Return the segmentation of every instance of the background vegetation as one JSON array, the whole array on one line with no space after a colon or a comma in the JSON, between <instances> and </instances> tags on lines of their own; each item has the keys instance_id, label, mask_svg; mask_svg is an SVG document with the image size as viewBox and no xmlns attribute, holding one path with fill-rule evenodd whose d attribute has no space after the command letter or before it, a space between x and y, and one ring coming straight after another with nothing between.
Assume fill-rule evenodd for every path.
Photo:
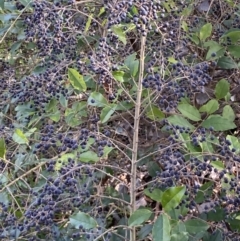
<instances>
[{"instance_id":1,"label":"background vegetation","mask_svg":"<svg viewBox=\"0 0 240 241\"><path fill-rule=\"evenodd\" d=\"M122 241L158 240L165 241L207 241L240 240L240 208L239 166L240 160L239 122L240 112L239 102L240 78L240 5L238 0L168 0L164 1L150 0L79 0L18 0L14 1L0 0L0 170L0 239L4 241L16 240L83 241Z\"/></svg>"}]
</instances>

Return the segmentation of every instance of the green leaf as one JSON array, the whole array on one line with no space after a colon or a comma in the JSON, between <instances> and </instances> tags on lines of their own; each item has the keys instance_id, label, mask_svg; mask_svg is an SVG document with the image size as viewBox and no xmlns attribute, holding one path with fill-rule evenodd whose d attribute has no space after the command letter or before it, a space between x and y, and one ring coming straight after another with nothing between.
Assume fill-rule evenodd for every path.
<instances>
[{"instance_id":1,"label":"green leaf","mask_svg":"<svg viewBox=\"0 0 240 241\"><path fill-rule=\"evenodd\" d=\"M153 241L170 241L171 239L170 233L171 229L170 223L168 218L166 214L161 214L157 219L154 224L152 233L153 239Z\"/></svg>"},{"instance_id":2,"label":"green leaf","mask_svg":"<svg viewBox=\"0 0 240 241\"><path fill-rule=\"evenodd\" d=\"M211 41L208 41L204 43L204 47L209 47L209 49L206 56L206 60L209 60L218 59L218 58L223 56L225 51L225 48L223 47L215 41L209 40ZM217 55L214 57L212 57L213 52L214 53Z\"/></svg>"},{"instance_id":3,"label":"green leaf","mask_svg":"<svg viewBox=\"0 0 240 241\"><path fill-rule=\"evenodd\" d=\"M107 101L101 93L97 92L92 92L89 97L88 100L88 105L93 106L101 107L105 107L108 103Z\"/></svg>"},{"instance_id":4,"label":"green leaf","mask_svg":"<svg viewBox=\"0 0 240 241\"><path fill-rule=\"evenodd\" d=\"M144 190L144 194L149 197L153 200L157 202L161 202L162 198L162 196L163 192L159 189L156 188L150 191L148 188Z\"/></svg>"},{"instance_id":5,"label":"green leaf","mask_svg":"<svg viewBox=\"0 0 240 241\"><path fill-rule=\"evenodd\" d=\"M86 151L88 152L84 152L80 154L80 160L81 162L90 163L94 163L98 161L99 159L99 158L95 152L91 151Z\"/></svg>"},{"instance_id":6,"label":"green leaf","mask_svg":"<svg viewBox=\"0 0 240 241\"><path fill-rule=\"evenodd\" d=\"M3 138L0 138L0 158L5 159L6 150L6 146L5 141Z\"/></svg>"},{"instance_id":7,"label":"green leaf","mask_svg":"<svg viewBox=\"0 0 240 241\"><path fill-rule=\"evenodd\" d=\"M195 201L198 203L202 203L205 199L206 194L207 195L211 195L212 192L213 182L207 182L203 184L198 191L196 197L195 196Z\"/></svg>"},{"instance_id":8,"label":"green leaf","mask_svg":"<svg viewBox=\"0 0 240 241\"><path fill-rule=\"evenodd\" d=\"M124 82L123 75L124 77L124 72L122 71L113 71L113 73L112 73L114 78L120 82L123 83Z\"/></svg>"},{"instance_id":9,"label":"green leaf","mask_svg":"<svg viewBox=\"0 0 240 241\"><path fill-rule=\"evenodd\" d=\"M77 229L81 228L79 227L81 226L85 229L90 229L95 228L97 227L97 223L95 219L94 219L89 215L85 213L79 211L77 214L71 215L69 221L70 219L70 224L76 228Z\"/></svg>"},{"instance_id":10,"label":"green leaf","mask_svg":"<svg viewBox=\"0 0 240 241\"><path fill-rule=\"evenodd\" d=\"M181 233L176 233L171 235L171 241L188 241L188 233L187 232L183 232Z\"/></svg>"},{"instance_id":11,"label":"green leaf","mask_svg":"<svg viewBox=\"0 0 240 241\"><path fill-rule=\"evenodd\" d=\"M149 110L146 115L147 115L148 118L155 121L164 119L165 117L164 113L156 106L154 106L152 105L149 109Z\"/></svg>"},{"instance_id":12,"label":"green leaf","mask_svg":"<svg viewBox=\"0 0 240 241\"><path fill-rule=\"evenodd\" d=\"M139 209L137 210L129 217L128 224L130 227L133 226L137 226L141 224L146 221L148 221L152 213L150 210L146 209Z\"/></svg>"},{"instance_id":13,"label":"green leaf","mask_svg":"<svg viewBox=\"0 0 240 241\"><path fill-rule=\"evenodd\" d=\"M121 25L115 25L111 27L111 29L116 36L118 37L121 42L123 42L124 45L126 45L126 35L123 30Z\"/></svg>"},{"instance_id":14,"label":"green leaf","mask_svg":"<svg viewBox=\"0 0 240 241\"><path fill-rule=\"evenodd\" d=\"M199 121L201 120L201 116L199 112L196 107L193 106L189 104L179 104L177 108L178 108L178 109L182 114L184 116L193 121Z\"/></svg>"},{"instance_id":15,"label":"green leaf","mask_svg":"<svg viewBox=\"0 0 240 241\"><path fill-rule=\"evenodd\" d=\"M13 135L13 137L12 137L15 142L19 144L28 144L28 140L26 136L24 134L20 129L16 129Z\"/></svg>"},{"instance_id":16,"label":"green leaf","mask_svg":"<svg viewBox=\"0 0 240 241\"><path fill-rule=\"evenodd\" d=\"M232 144L228 147L232 149L233 148L237 149L236 150L235 154L236 153L237 155L240 151L240 143L238 138L234 136L230 135L227 135L226 139L230 141L231 143Z\"/></svg>"},{"instance_id":17,"label":"green leaf","mask_svg":"<svg viewBox=\"0 0 240 241\"><path fill-rule=\"evenodd\" d=\"M102 15L105 11L105 8L103 7L101 7L99 12L98 17Z\"/></svg>"},{"instance_id":18,"label":"green leaf","mask_svg":"<svg viewBox=\"0 0 240 241\"><path fill-rule=\"evenodd\" d=\"M192 219L185 221L186 231L191 234L195 234L200 232L202 231L206 231L209 227L208 223L202 220L198 219Z\"/></svg>"},{"instance_id":19,"label":"green leaf","mask_svg":"<svg viewBox=\"0 0 240 241\"><path fill-rule=\"evenodd\" d=\"M13 54L14 54L16 50L18 50L21 46L22 45L22 41L17 41L13 43L11 47L10 53Z\"/></svg>"},{"instance_id":20,"label":"green leaf","mask_svg":"<svg viewBox=\"0 0 240 241\"><path fill-rule=\"evenodd\" d=\"M92 18L92 14L89 14L88 16L88 20L87 20L84 32L86 34L88 31L91 24Z\"/></svg>"},{"instance_id":21,"label":"green leaf","mask_svg":"<svg viewBox=\"0 0 240 241\"><path fill-rule=\"evenodd\" d=\"M232 45L231 45L227 47L227 49L233 57L238 58L240 58L240 46Z\"/></svg>"},{"instance_id":22,"label":"green leaf","mask_svg":"<svg viewBox=\"0 0 240 241\"><path fill-rule=\"evenodd\" d=\"M173 230L172 228L172 233L179 233L187 231L186 230L186 228L183 222L181 221L179 221L176 226L174 226Z\"/></svg>"},{"instance_id":23,"label":"green leaf","mask_svg":"<svg viewBox=\"0 0 240 241\"><path fill-rule=\"evenodd\" d=\"M142 240L143 239L149 235L152 230L153 226L152 224L147 224L142 227L141 228L138 233L138 238Z\"/></svg>"},{"instance_id":24,"label":"green leaf","mask_svg":"<svg viewBox=\"0 0 240 241\"><path fill-rule=\"evenodd\" d=\"M58 109L55 113L50 115L49 118L55 122L58 122L60 120L61 116L61 113Z\"/></svg>"},{"instance_id":25,"label":"green leaf","mask_svg":"<svg viewBox=\"0 0 240 241\"><path fill-rule=\"evenodd\" d=\"M76 155L73 153L68 153L61 155L61 157L59 158L59 162L58 160L55 165L55 169L56 171L60 170L63 165L63 164L67 163L69 158L74 159Z\"/></svg>"},{"instance_id":26,"label":"green leaf","mask_svg":"<svg viewBox=\"0 0 240 241\"><path fill-rule=\"evenodd\" d=\"M185 192L186 187L171 187L164 192L162 196L161 203L165 211L169 211L174 208L178 206Z\"/></svg>"},{"instance_id":27,"label":"green leaf","mask_svg":"<svg viewBox=\"0 0 240 241\"><path fill-rule=\"evenodd\" d=\"M220 58L219 59L217 63L217 66L223 69L237 69L238 67L238 66L232 58L225 56L224 56Z\"/></svg>"},{"instance_id":28,"label":"green leaf","mask_svg":"<svg viewBox=\"0 0 240 241\"><path fill-rule=\"evenodd\" d=\"M233 121L230 121L230 120L223 117L219 115L211 115L204 121L203 121L201 125L206 128L214 127L214 131L224 131L236 128L236 126Z\"/></svg>"},{"instance_id":29,"label":"green leaf","mask_svg":"<svg viewBox=\"0 0 240 241\"><path fill-rule=\"evenodd\" d=\"M116 104L113 105L104 107L101 112L100 117L101 123L103 123L107 122L115 111L117 106Z\"/></svg>"},{"instance_id":30,"label":"green leaf","mask_svg":"<svg viewBox=\"0 0 240 241\"><path fill-rule=\"evenodd\" d=\"M223 239L222 232L220 230L216 230L213 234L209 235L209 237L203 237L203 241L223 241Z\"/></svg>"},{"instance_id":31,"label":"green leaf","mask_svg":"<svg viewBox=\"0 0 240 241\"><path fill-rule=\"evenodd\" d=\"M225 97L229 91L230 86L229 82L225 79L221 79L217 84L215 88L215 91L214 92L217 99L221 99Z\"/></svg>"},{"instance_id":32,"label":"green leaf","mask_svg":"<svg viewBox=\"0 0 240 241\"><path fill-rule=\"evenodd\" d=\"M219 104L217 100L213 99L211 100L206 104L202 106L199 110L201 112L207 112L207 114L211 114L218 110L219 108Z\"/></svg>"},{"instance_id":33,"label":"green leaf","mask_svg":"<svg viewBox=\"0 0 240 241\"><path fill-rule=\"evenodd\" d=\"M1 7L3 11L4 9L4 4L5 0L0 0L0 9Z\"/></svg>"},{"instance_id":34,"label":"green leaf","mask_svg":"<svg viewBox=\"0 0 240 241\"><path fill-rule=\"evenodd\" d=\"M228 37L230 38L232 43L236 43L240 38L240 33L239 29L232 29L228 31L227 30L227 34L226 32L222 37L224 38Z\"/></svg>"},{"instance_id":35,"label":"green leaf","mask_svg":"<svg viewBox=\"0 0 240 241\"><path fill-rule=\"evenodd\" d=\"M78 73L78 71L74 69L70 68L68 70L68 77L70 82L74 88L75 89L82 91L86 91L87 87L82 75Z\"/></svg>"},{"instance_id":36,"label":"green leaf","mask_svg":"<svg viewBox=\"0 0 240 241\"><path fill-rule=\"evenodd\" d=\"M212 24L210 23L208 23L203 26L202 27L200 31L199 37L202 42L204 42L207 38L211 36L212 30Z\"/></svg>"},{"instance_id":37,"label":"green leaf","mask_svg":"<svg viewBox=\"0 0 240 241\"><path fill-rule=\"evenodd\" d=\"M139 60L136 59L136 53L132 53L134 54L129 55L125 60L124 62L126 66L127 66L130 71L130 74L134 77L135 77L138 71L139 65Z\"/></svg>"},{"instance_id":38,"label":"green leaf","mask_svg":"<svg viewBox=\"0 0 240 241\"><path fill-rule=\"evenodd\" d=\"M167 118L167 120L170 121L168 122L172 124L182 126L180 127L190 128L190 130L193 130L194 128L195 127L191 124L184 118L181 116L173 115Z\"/></svg>"},{"instance_id":39,"label":"green leaf","mask_svg":"<svg viewBox=\"0 0 240 241\"><path fill-rule=\"evenodd\" d=\"M226 105L225 107L224 105L222 116L227 119L231 121L234 121L235 119L235 114L231 106L230 105Z\"/></svg>"},{"instance_id":40,"label":"green leaf","mask_svg":"<svg viewBox=\"0 0 240 241\"><path fill-rule=\"evenodd\" d=\"M59 101L62 106L62 107L67 108L68 104L68 101L66 97L62 94L61 95L59 99Z\"/></svg>"}]
</instances>

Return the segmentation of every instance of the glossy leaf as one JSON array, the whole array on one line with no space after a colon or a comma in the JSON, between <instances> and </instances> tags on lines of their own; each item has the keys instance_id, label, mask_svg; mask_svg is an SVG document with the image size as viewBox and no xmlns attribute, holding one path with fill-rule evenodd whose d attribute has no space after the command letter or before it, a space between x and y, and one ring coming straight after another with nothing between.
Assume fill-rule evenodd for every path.
<instances>
[{"instance_id":1,"label":"glossy leaf","mask_svg":"<svg viewBox=\"0 0 240 241\"><path fill-rule=\"evenodd\" d=\"M84 152L80 154L80 158L81 162L90 163L94 162L94 163L98 161L99 159L99 158L95 152L91 151L86 151L88 152Z\"/></svg>"},{"instance_id":2,"label":"glossy leaf","mask_svg":"<svg viewBox=\"0 0 240 241\"><path fill-rule=\"evenodd\" d=\"M172 187L168 189L163 193L161 200L161 203L165 211L168 211L178 206L181 200L184 195L186 187Z\"/></svg>"},{"instance_id":3,"label":"glossy leaf","mask_svg":"<svg viewBox=\"0 0 240 241\"><path fill-rule=\"evenodd\" d=\"M6 146L5 141L3 138L0 138L0 158L1 158L5 159L6 150Z\"/></svg>"},{"instance_id":4,"label":"glossy leaf","mask_svg":"<svg viewBox=\"0 0 240 241\"><path fill-rule=\"evenodd\" d=\"M202 28L201 28L199 36L200 40L204 42L207 38L211 36L212 30L212 24L210 23L205 24Z\"/></svg>"},{"instance_id":5,"label":"glossy leaf","mask_svg":"<svg viewBox=\"0 0 240 241\"><path fill-rule=\"evenodd\" d=\"M186 227L186 231L190 233L190 234L194 234L198 233L202 231L206 231L209 227L208 223L202 220L198 219L191 219L184 222L184 223Z\"/></svg>"},{"instance_id":6,"label":"glossy leaf","mask_svg":"<svg viewBox=\"0 0 240 241\"><path fill-rule=\"evenodd\" d=\"M204 121L203 121L201 125L206 128L214 127L214 131L224 131L236 128L236 124L235 126L234 122L219 115L211 115Z\"/></svg>"},{"instance_id":7,"label":"glossy leaf","mask_svg":"<svg viewBox=\"0 0 240 241\"><path fill-rule=\"evenodd\" d=\"M224 79L221 79L217 84L215 88L215 93L214 91L216 98L221 99L225 97L229 91L230 85L228 81Z\"/></svg>"},{"instance_id":8,"label":"glossy leaf","mask_svg":"<svg viewBox=\"0 0 240 241\"><path fill-rule=\"evenodd\" d=\"M24 134L20 129L16 129L13 135L13 137L12 137L15 142L19 144L28 144L28 140L26 136Z\"/></svg>"},{"instance_id":9,"label":"glossy leaf","mask_svg":"<svg viewBox=\"0 0 240 241\"><path fill-rule=\"evenodd\" d=\"M74 89L82 91L86 91L87 87L82 75L76 70L71 68L69 68L68 71L68 77L70 82L74 88Z\"/></svg>"},{"instance_id":10,"label":"glossy leaf","mask_svg":"<svg viewBox=\"0 0 240 241\"><path fill-rule=\"evenodd\" d=\"M73 226L77 229L80 229L78 228L83 227L84 229L88 229L95 228L97 227L97 223L95 219L94 219L89 215L85 213L79 211L77 214L71 215L69 221L70 219L70 224Z\"/></svg>"},{"instance_id":11,"label":"glossy leaf","mask_svg":"<svg viewBox=\"0 0 240 241\"><path fill-rule=\"evenodd\" d=\"M193 121L197 121L201 120L201 116L199 112L196 107L193 106L189 104L179 104L177 108L181 112L183 116Z\"/></svg>"},{"instance_id":12,"label":"glossy leaf","mask_svg":"<svg viewBox=\"0 0 240 241\"><path fill-rule=\"evenodd\" d=\"M157 219L154 224L152 233L153 239L153 241L160 241L158 240L166 241L170 241L171 239L170 233L171 229L170 221L169 220L167 215L165 214L161 214Z\"/></svg>"},{"instance_id":13,"label":"glossy leaf","mask_svg":"<svg viewBox=\"0 0 240 241\"><path fill-rule=\"evenodd\" d=\"M227 106L224 106L222 114L223 117L231 121L234 121L235 119L235 115L234 111L230 105L225 105Z\"/></svg>"},{"instance_id":14,"label":"glossy leaf","mask_svg":"<svg viewBox=\"0 0 240 241\"><path fill-rule=\"evenodd\" d=\"M199 110L201 112L207 112L207 114L211 114L218 110L219 108L219 104L217 100L213 99L209 101L208 102L208 103L202 106Z\"/></svg>"},{"instance_id":15,"label":"glossy leaf","mask_svg":"<svg viewBox=\"0 0 240 241\"><path fill-rule=\"evenodd\" d=\"M145 222L146 220L147 222L152 214L152 212L148 209L139 209L137 210L129 217L128 224L130 227L133 226L137 226Z\"/></svg>"},{"instance_id":16,"label":"glossy leaf","mask_svg":"<svg viewBox=\"0 0 240 241\"><path fill-rule=\"evenodd\" d=\"M101 93L97 92L92 92L89 97L88 100L88 105L93 106L102 107L106 107L106 106L108 103L104 96Z\"/></svg>"},{"instance_id":17,"label":"glossy leaf","mask_svg":"<svg viewBox=\"0 0 240 241\"><path fill-rule=\"evenodd\" d=\"M104 107L101 112L100 117L101 122L103 123L107 122L115 111L115 110L117 106L116 104L113 105Z\"/></svg>"}]
</instances>

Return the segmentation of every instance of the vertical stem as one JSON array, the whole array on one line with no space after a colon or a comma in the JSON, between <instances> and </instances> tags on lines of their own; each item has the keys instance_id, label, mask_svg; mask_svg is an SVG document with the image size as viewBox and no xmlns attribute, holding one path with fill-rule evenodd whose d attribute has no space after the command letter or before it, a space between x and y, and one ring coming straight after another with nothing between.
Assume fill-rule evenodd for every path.
<instances>
[{"instance_id":1,"label":"vertical stem","mask_svg":"<svg viewBox=\"0 0 240 241\"><path fill-rule=\"evenodd\" d=\"M132 153L131 174L131 184L130 188L131 208L131 213L133 213L136 209L136 182L137 174L136 176L137 168L137 158L139 133L140 111L141 105L142 87L142 83L144 72L144 68L145 48L145 44L146 38L145 36L141 36L141 44L140 55L139 72L139 76L137 90L137 94L135 108L134 124L133 145ZM135 241L136 239L136 230L133 226L130 232L130 241Z\"/></svg>"}]
</instances>

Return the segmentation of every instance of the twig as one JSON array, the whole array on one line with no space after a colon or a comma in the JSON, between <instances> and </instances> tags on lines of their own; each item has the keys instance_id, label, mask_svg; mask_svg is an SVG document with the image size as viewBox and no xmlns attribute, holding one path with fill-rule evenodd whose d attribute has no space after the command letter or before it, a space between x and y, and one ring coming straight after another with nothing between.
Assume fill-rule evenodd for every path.
<instances>
[{"instance_id":1,"label":"twig","mask_svg":"<svg viewBox=\"0 0 240 241\"><path fill-rule=\"evenodd\" d=\"M131 210L131 215L136 209L136 189L137 169L137 159L139 132L140 115L141 107L142 87L142 83L144 72L144 68L145 48L145 44L146 38L145 36L141 36L141 40L140 59L139 76L137 90L137 96L135 106L134 128L133 141L131 171L131 181L130 190ZM130 232L130 241L135 241L136 237L136 229L137 228L133 227ZM144 31L145 30L145 26L143 26Z\"/></svg>"}]
</instances>

